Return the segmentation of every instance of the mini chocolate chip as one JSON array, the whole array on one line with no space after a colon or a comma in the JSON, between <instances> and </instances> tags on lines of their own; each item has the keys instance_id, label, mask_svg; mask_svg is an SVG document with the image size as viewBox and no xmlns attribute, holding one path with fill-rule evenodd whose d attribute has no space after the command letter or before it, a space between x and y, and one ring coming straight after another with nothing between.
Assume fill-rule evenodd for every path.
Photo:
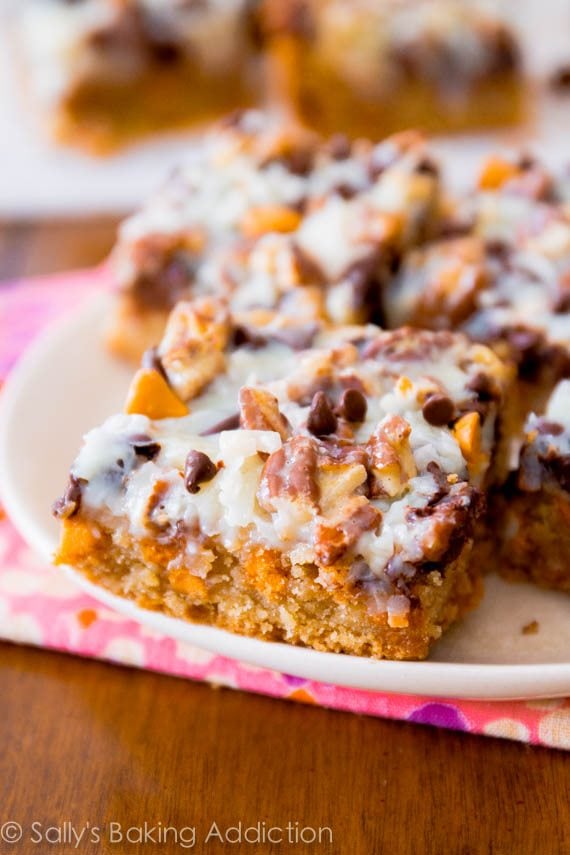
<instances>
[{"instance_id":1,"label":"mini chocolate chip","mask_svg":"<svg viewBox=\"0 0 570 855\"><path fill-rule=\"evenodd\" d=\"M175 65L182 60L183 54L181 47L175 42L157 41L149 44L149 51L153 61L160 65L166 65L170 66Z\"/></svg>"},{"instance_id":2,"label":"mini chocolate chip","mask_svg":"<svg viewBox=\"0 0 570 855\"><path fill-rule=\"evenodd\" d=\"M550 83L552 89L560 91L569 92L570 90L570 63L559 66L551 76Z\"/></svg>"},{"instance_id":3,"label":"mini chocolate chip","mask_svg":"<svg viewBox=\"0 0 570 855\"><path fill-rule=\"evenodd\" d=\"M318 390L313 397L310 408L307 424L309 432L318 437L333 434L337 426L337 420L327 396L324 392Z\"/></svg>"},{"instance_id":4,"label":"mini chocolate chip","mask_svg":"<svg viewBox=\"0 0 570 855\"><path fill-rule=\"evenodd\" d=\"M439 175L439 170L437 165L434 161L427 157L424 157L420 159L415 168L415 172L419 174L424 174L436 177Z\"/></svg>"},{"instance_id":5,"label":"mini chocolate chip","mask_svg":"<svg viewBox=\"0 0 570 855\"><path fill-rule=\"evenodd\" d=\"M207 436L214 435L227 430L237 430L240 426L240 416L238 412L232 415L223 419L200 433L201 436Z\"/></svg>"},{"instance_id":6,"label":"mini chocolate chip","mask_svg":"<svg viewBox=\"0 0 570 855\"><path fill-rule=\"evenodd\" d=\"M436 393L429 396L426 400L422 408L422 412L424 417L429 424L436 426L442 426L448 424L454 416L454 405L451 399L445 395Z\"/></svg>"},{"instance_id":7,"label":"mini chocolate chip","mask_svg":"<svg viewBox=\"0 0 570 855\"><path fill-rule=\"evenodd\" d=\"M267 345L267 339L263 336L258 334L252 329L243 325L237 325L234 330L232 343L235 348L246 347L253 349L259 349Z\"/></svg>"},{"instance_id":8,"label":"mini chocolate chip","mask_svg":"<svg viewBox=\"0 0 570 855\"><path fill-rule=\"evenodd\" d=\"M146 350L142 356L141 367L146 370L156 370L164 379L168 381L168 379L163 366L156 347L153 347Z\"/></svg>"},{"instance_id":9,"label":"mini chocolate chip","mask_svg":"<svg viewBox=\"0 0 570 855\"><path fill-rule=\"evenodd\" d=\"M136 454L149 460L152 460L159 454L161 447L159 443L154 441L148 436L144 434L139 434L130 437L130 441Z\"/></svg>"},{"instance_id":10,"label":"mini chocolate chip","mask_svg":"<svg viewBox=\"0 0 570 855\"><path fill-rule=\"evenodd\" d=\"M367 402L365 397L359 389L355 388L347 388L342 395L337 410L338 415L350 422L362 422L366 416L367 408Z\"/></svg>"},{"instance_id":11,"label":"mini chocolate chip","mask_svg":"<svg viewBox=\"0 0 570 855\"><path fill-rule=\"evenodd\" d=\"M351 153L351 145L347 136L342 133L336 133L326 142L326 150L334 160L343 160L348 158Z\"/></svg>"},{"instance_id":12,"label":"mini chocolate chip","mask_svg":"<svg viewBox=\"0 0 570 855\"><path fill-rule=\"evenodd\" d=\"M70 475L68 487L63 495L54 504L52 510L55 517L62 519L67 519L75 515L80 510L82 495L82 485L88 482L84 479L80 479L73 475Z\"/></svg>"},{"instance_id":13,"label":"mini chocolate chip","mask_svg":"<svg viewBox=\"0 0 570 855\"><path fill-rule=\"evenodd\" d=\"M490 401L496 398L496 389L492 380L488 375L479 372L467 383L467 388L475 393L480 401Z\"/></svg>"},{"instance_id":14,"label":"mini chocolate chip","mask_svg":"<svg viewBox=\"0 0 570 855\"><path fill-rule=\"evenodd\" d=\"M217 473L217 467L213 462L205 453L195 450L191 450L186 458L184 480L186 488L190 493L194 494L198 492L202 483L212 480Z\"/></svg>"}]
</instances>

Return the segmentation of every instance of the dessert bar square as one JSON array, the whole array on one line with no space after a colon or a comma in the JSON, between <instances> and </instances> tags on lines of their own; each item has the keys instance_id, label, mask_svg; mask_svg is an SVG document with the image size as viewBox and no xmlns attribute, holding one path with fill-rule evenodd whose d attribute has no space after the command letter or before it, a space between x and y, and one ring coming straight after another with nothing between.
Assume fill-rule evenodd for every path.
<instances>
[{"instance_id":1,"label":"dessert bar square","mask_svg":"<svg viewBox=\"0 0 570 855\"><path fill-rule=\"evenodd\" d=\"M504 493L497 496L493 503L493 510L497 515L497 527L499 549L495 551L495 563L500 572L508 577L530 581L542 586L570 592L570 380L563 380L555 389L542 416L530 415L527 421L525 441L521 452L519 469L512 476Z\"/></svg>"},{"instance_id":2,"label":"dessert bar square","mask_svg":"<svg viewBox=\"0 0 570 855\"><path fill-rule=\"evenodd\" d=\"M512 30L495 15L473 3L451 0L294 0L288 4L277 0L265 0L264 15L275 87L282 100L308 125L328 134L342 130L354 137L365 136L376 138L406 127L420 127L430 131L446 132L503 125L518 121L523 115L524 89L518 45Z\"/></svg>"},{"instance_id":3,"label":"dessert bar square","mask_svg":"<svg viewBox=\"0 0 570 855\"><path fill-rule=\"evenodd\" d=\"M469 562L475 528L484 506L485 492L501 468L497 438L513 372L489 349L459 334L403 329L385 333L373 326L301 327L281 314L231 313L223 301L204 298L176 306L159 348L147 354L132 383L125 410L88 434L72 468L68 488L54 509L64 526L57 561L77 568L95 581L144 606L234 632L331 651L398 659L424 658L445 629L478 600L481 567Z\"/></svg>"},{"instance_id":4,"label":"dessert bar square","mask_svg":"<svg viewBox=\"0 0 570 855\"><path fill-rule=\"evenodd\" d=\"M531 410L540 412L557 382L570 374L570 210L565 199L565 184L556 181L540 164L528 159L518 164L494 157L483 170L481 189L465 203L460 203L459 234L410 252L401 270L392 282L386 296L385 313L390 325L408 323L421 328L462 330L474 340L490 345L504 358L513 360L518 368L519 431Z\"/></svg>"},{"instance_id":5,"label":"dessert bar square","mask_svg":"<svg viewBox=\"0 0 570 855\"><path fill-rule=\"evenodd\" d=\"M123 224L114 253L114 268L120 291L118 306L110 325L108 340L114 353L135 358L160 338L169 310L181 299L207 295L224 296L239 312L252 308L280 311L292 317L346 324L382 320L382 291L406 249L434 234L440 221L440 179L420 133L405 132L376 145L363 141L351 145L341 135L324 142L274 118L252 111L236 115L210 132L190 151L186 163L144 208Z\"/></svg>"},{"instance_id":6,"label":"dessert bar square","mask_svg":"<svg viewBox=\"0 0 570 855\"><path fill-rule=\"evenodd\" d=\"M151 131L205 122L230 110L251 105L259 98L258 52L249 0L160 0L78 0L27 0L15 10L16 35L31 96L44 105L57 138L101 152Z\"/></svg>"}]
</instances>

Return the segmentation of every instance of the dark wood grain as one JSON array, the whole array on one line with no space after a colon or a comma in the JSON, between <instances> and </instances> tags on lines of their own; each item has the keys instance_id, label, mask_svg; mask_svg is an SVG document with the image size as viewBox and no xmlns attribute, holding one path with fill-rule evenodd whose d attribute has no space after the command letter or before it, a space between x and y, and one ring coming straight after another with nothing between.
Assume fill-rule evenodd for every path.
<instances>
[{"instance_id":1,"label":"dark wood grain","mask_svg":"<svg viewBox=\"0 0 570 855\"><path fill-rule=\"evenodd\" d=\"M0 644L0 823L13 820L25 826L22 843L0 845L0 853L92 852L96 853L165 852L324 852L345 855L423 855L480 855L559 855L570 852L570 758L565 753L267 699L54 653ZM90 226L84 223L5 226L0 231L0 269L16 276L100 261L111 243L115 224L102 221ZM213 821L223 830L241 821L245 826L266 822L266 826L331 827L333 844L204 845L204 839ZM123 828L162 825L196 828L195 848L186 850L175 842L142 846L110 843L106 831L111 821ZM101 843L58 846L31 842L32 822L60 827L67 820L78 830L87 822L103 828Z\"/></svg>"},{"instance_id":2,"label":"dark wood grain","mask_svg":"<svg viewBox=\"0 0 570 855\"><path fill-rule=\"evenodd\" d=\"M568 756L558 752L277 701L56 654L5 646L1 651L2 705L0 803L5 819L14 819L29 829L33 821L58 826L67 818L79 829L86 822L103 827L112 821L127 826L157 825L194 826L202 840L214 820L220 828L260 822L283 827L290 821L311 827L331 827L334 844L312 847L312 851L356 853L494 853L547 855L569 851L570 770ZM304 846L250 848L246 845L226 849L247 852L306 851ZM102 842L96 852L131 851ZM224 851L218 842L195 851ZM174 844L154 851L181 852Z\"/></svg>"}]
</instances>

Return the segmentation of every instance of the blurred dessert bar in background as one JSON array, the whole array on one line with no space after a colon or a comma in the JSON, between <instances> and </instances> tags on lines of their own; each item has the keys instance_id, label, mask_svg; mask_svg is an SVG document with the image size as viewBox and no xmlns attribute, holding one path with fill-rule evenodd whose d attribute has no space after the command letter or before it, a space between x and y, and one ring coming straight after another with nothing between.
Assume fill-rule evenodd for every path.
<instances>
[{"instance_id":1,"label":"blurred dessert bar in background","mask_svg":"<svg viewBox=\"0 0 570 855\"><path fill-rule=\"evenodd\" d=\"M32 98L43 104L57 138L101 152L153 131L201 123L238 107L260 104L292 113L306 125L327 135L338 131L375 140L410 127L449 132L514 124L523 117L525 96L519 45L511 28L493 11L482 11L474 0L73 0L28 0L15 4L16 46Z\"/></svg>"},{"instance_id":2,"label":"blurred dessert bar in background","mask_svg":"<svg viewBox=\"0 0 570 855\"><path fill-rule=\"evenodd\" d=\"M526 423L524 444L521 451L519 468L512 475L504 491L493 498L492 511L496 518L497 543L489 556L490 566L508 577L530 581L542 586L570 592L570 380L563 380L557 385L542 416L531 414Z\"/></svg>"},{"instance_id":3,"label":"blurred dessert bar in background","mask_svg":"<svg viewBox=\"0 0 570 855\"><path fill-rule=\"evenodd\" d=\"M16 41L21 59L21 68L32 97L42 106L57 139L78 144L95 151L104 151L153 131L205 122L235 108L247 106L259 99L258 51L250 0L59 0L25 0L15 8Z\"/></svg>"},{"instance_id":4,"label":"blurred dessert bar in background","mask_svg":"<svg viewBox=\"0 0 570 855\"><path fill-rule=\"evenodd\" d=\"M118 304L107 337L114 353L135 358L160 338L168 312L178 300L203 295L225 296L234 309L277 309L285 316L347 324L383 320L382 294L406 250L435 235L442 216L439 174L419 133L407 131L377 144L361 141L351 144L339 134L326 142L255 110L236 115L210 132L191 149L186 163L146 206L123 224L113 256L114 270L120 289Z\"/></svg>"},{"instance_id":5,"label":"blurred dessert bar in background","mask_svg":"<svg viewBox=\"0 0 570 855\"><path fill-rule=\"evenodd\" d=\"M273 82L282 99L302 121L326 134L342 131L353 137L368 136L374 139L409 126L439 133L488 128L519 122L524 114L524 84L520 51L514 31L492 10L469 0L295 0L266 0L263 15Z\"/></svg>"}]
</instances>

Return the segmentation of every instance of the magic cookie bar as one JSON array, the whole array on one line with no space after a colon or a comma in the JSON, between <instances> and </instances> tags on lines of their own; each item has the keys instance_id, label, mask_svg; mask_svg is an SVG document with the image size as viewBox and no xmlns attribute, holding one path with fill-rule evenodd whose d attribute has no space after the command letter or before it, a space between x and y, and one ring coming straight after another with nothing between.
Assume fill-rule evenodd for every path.
<instances>
[{"instance_id":1,"label":"magic cookie bar","mask_svg":"<svg viewBox=\"0 0 570 855\"><path fill-rule=\"evenodd\" d=\"M505 493L495 500L494 509L497 514L499 547L495 554L498 567L503 574L534 582L542 586L570 591L570 380L564 380L557 386L542 416L531 415L527 421L525 443L521 453L519 471L514 473Z\"/></svg>"},{"instance_id":2,"label":"magic cookie bar","mask_svg":"<svg viewBox=\"0 0 570 855\"><path fill-rule=\"evenodd\" d=\"M17 34L31 91L45 106L53 121L53 130L58 138L97 150L104 150L151 131L205 121L237 107L246 107L257 99L259 83L256 79L257 55L249 0L68 0L25 0L16 11Z\"/></svg>"},{"instance_id":3,"label":"magic cookie bar","mask_svg":"<svg viewBox=\"0 0 570 855\"><path fill-rule=\"evenodd\" d=\"M138 359L145 348L159 341L169 310L181 299L204 295L223 296L239 311L253 308L277 309L295 317L348 323L380 320L381 295L385 283L399 263L404 250L433 234L439 221L440 194L438 172L429 158L421 135L408 131L376 145L361 141L352 145L339 135L325 143L256 111L240 114L208 133L191 152L185 165L145 207L123 224L114 254L114 267L120 290L117 309L108 336L113 352Z\"/></svg>"},{"instance_id":4,"label":"magic cookie bar","mask_svg":"<svg viewBox=\"0 0 570 855\"><path fill-rule=\"evenodd\" d=\"M341 130L353 136L377 137L410 126L445 132L506 124L520 120L523 110L523 86L519 50L513 33L500 19L468 2L453 0L294 0L286 4L278 0L265 0L264 17L276 85L281 97L307 125L327 134Z\"/></svg>"},{"instance_id":5,"label":"magic cookie bar","mask_svg":"<svg viewBox=\"0 0 570 855\"><path fill-rule=\"evenodd\" d=\"M458 334L409 330L382 332L372 325L305 330L300 337L292 320L266 313L263 324L253 326L251 314L231 315L221 301L204 299L176 306L159 349L148 354L132 385L124 411L87 435L72 469L68 488L54 510L64 524L57 562L74 566L96 582L144 606L239 633L332 651L397 659L423 658L444 629L478 600L480 569L469 564L474 528L483 506L485 485L493 480L499 415L510 383L510 372L490 350ZM482 382L491 393L482 399L477 391Z\"/></svg>"},{"instance_id":6,"label":"magic cookie bar","mask_svg":"<svg viewBox=\"0 0 570 855\"><path fill-rule=\"evenodd\" d=\"M475 217L465 234L436 242L411 253L392 285L386 300L386 314L391 325L407 323L424 328L463 330L473 339L493 346L501 356L511 358L518 364L521 425L530 410L540 411L557 381L570 375L570 207L557 198L556 188L543 170L531 167L510 174L511 187L490 188L476 197Z\"/></svg>"}]
</instances>

